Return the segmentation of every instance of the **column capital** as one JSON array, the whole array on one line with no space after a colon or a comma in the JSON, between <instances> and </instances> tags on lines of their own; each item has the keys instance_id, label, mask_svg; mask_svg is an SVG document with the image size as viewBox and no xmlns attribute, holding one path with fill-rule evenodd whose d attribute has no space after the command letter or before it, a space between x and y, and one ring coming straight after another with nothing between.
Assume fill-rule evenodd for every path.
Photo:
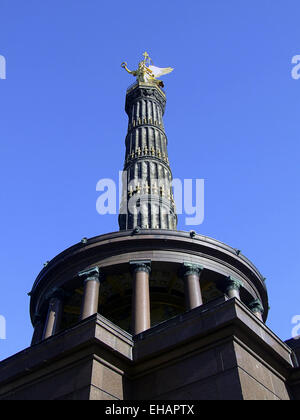
<instances>
[{"instance_id":1,"label":"column capital","mask_svg":"<svg viewBox=\"0 0 300 420\"><path fill-rule=\"evenodd\" d=\"M43 315L42 317L41 313L35 313L33 317L33 322L32 322L34 327L43 321Z\"/></svg>"},{"instance_id":2,"label":"column capital","mask_svg":"<svg viewBox=\"0 0 300 420\"><path fill-rule=\"evenodd\" d=\"M49 301L52 299L64 300L68 295L68 293L62 288L54 288L50 290L46 296L46 300Z\"/></svg>"},{"instance_id":3,"label":"column capital","mask_svg":"<svg viewBox=\"0 0 300 420\"><path fill-rule=\"evenodd\" d=\"M262 304L260 300L258 299L254 299L249 305L249 309L254 313L258 312L262 314L264 313L264 309Z\"/></svg>"},{"instance_id":4,"label":"column capital","mask_svg":"<svg viewBox=\"0 0 300 420\"><path fill-rule=\"evenodd\" d=\"M88 281L93 281L91 280L97 281L100 283L103 278L103 272L102 274L98 266L92 268L78 272L78 277L83 278L84 282L84 283Z\"/></svg>"},{"instance_id":5,"label":"column capital","mask_svg":"<svg viewBox=\"0 0 300 420\"><path fill-rule=\"evenodd\" d=\"M228 276L226 279L226 291L233 290L238 290L245 285L244 284L241 280L240 280L232 276Z\"/></svg>"},{"instance_id":6,"label":"column capital","mask_svg":"<svg viewBox=\"0 0 300 420\"><path fill-rule=\"evenodd\" d=\"M141 271L148 273L149 275L151 271L151 260L137 260L133 261L130 261L129 263L132 270L134 273Z\"/></svg>"},{"instance_id":7,"label":"column capital","mask_svg":"<svg viewBox=\"0 0 300 420\"><path fill-rule=\"evenodd\" d=\"M184 262L182 266L182 271L184 276L192 275L196 275L200 276L201 273L204 267L199 264L187 262Z\"/></svg>"}]
</instances>

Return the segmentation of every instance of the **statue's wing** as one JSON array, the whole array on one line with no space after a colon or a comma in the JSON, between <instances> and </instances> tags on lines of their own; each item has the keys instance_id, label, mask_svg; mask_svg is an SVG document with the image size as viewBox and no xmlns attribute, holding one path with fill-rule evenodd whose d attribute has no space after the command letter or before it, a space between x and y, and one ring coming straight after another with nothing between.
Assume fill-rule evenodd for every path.
<instances>
[{"instance_id":1,"label":"statue's wing","mask_svg":"<svg viewBox=\"0 0 300 420\"><path fill-rule=\"evenodd\" d=\"M150 64L148 68L152 71L152 72L155 78L157 78L161 76L169 73L173 71L173 68L170 67L166 68L161 68L151 65Z\"/></svg>"}]
</instances>

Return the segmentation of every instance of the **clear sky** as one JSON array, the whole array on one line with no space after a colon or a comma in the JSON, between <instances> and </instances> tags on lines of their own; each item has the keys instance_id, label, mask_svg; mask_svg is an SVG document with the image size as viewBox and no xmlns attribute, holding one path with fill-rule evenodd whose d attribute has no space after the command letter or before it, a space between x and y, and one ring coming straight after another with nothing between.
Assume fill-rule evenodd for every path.
<instances>
[{"instance_id":1,"label":"clear sky","mask_svg":"<svg viewBox=\"0 0 300 420\"><path fill-rule=\"evenodd\" d=\"M30 345L32 330L29 315L29 299L27 295L44 262L83 238L118 230L117 216L100 216L96 211L96 182L102 178L118 179L118 172L123 166L127 120L124 108L126 88L135 80L120 67L122 61L127 61L130 68L136 68L143 52L147 50L158 67L174 66L174 72L164 78L168 102L164 122L169 141L169 156L174 178L205 178L205 219L203 224L194 228L197 232L215 238L241 250L257 267L266 278L271 308L267 324L281 339L289 339L292 329L291 318L300 313L299 196L299 150L300 81L291 77L292 57L300 53L300 0L165 0L145 2L86 0L0 0L0 53L7 61L7 80L0 80L1 203L0 212L1 233L0 272L1 283L0 312L7 321L7 340L0 340L0 360ZM184 218L179 219L179 230L191 230L184 223Z\"/></svg>"}]
</instances>

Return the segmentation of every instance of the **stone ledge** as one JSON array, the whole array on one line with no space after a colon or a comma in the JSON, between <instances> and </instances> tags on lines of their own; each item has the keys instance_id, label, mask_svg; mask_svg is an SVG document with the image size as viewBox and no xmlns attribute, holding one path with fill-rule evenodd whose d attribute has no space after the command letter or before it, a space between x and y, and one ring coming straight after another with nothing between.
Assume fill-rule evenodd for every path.
<instances>
[{"instance_id":1,"label":"stone ledge","mask_svg":"<svg viewBox=\"0 0 300 420\"><path fill-rule=\"evenodd\" d=\"M65 331L59 333L0 362L0 390L2 385L8 381L14 380L21 376L29 375L38 370L43 369L55 362L55 363L77 352L78 354L84 349L90 349L87 353L93 354L95 349L94 345L111 350L121 358L131 360L133 342L130 335L100 315L96 314L77 324L73 327Z\"/></svg>"},{"instance_id":2,"label":"stone ledge","mask_svg":"<svg viewBox=\"0 0 300 420\"><path fill-rule=\"evenodd\" d=\"M109 369L122 377L125 375L129 382L142 381L145 375L156 375L156 373L174 365L180 367L184 361L189 365L194 358L199 361L207 358L212 364L214 351L224 348L240 348L239 353L243 352L256 360L284 383L295 370L291 360L292 350L284 343L257 318L253 315L249 309L236 298L230 299L224 296L167 321L133 337L102 316L97 314L79 323L69 330L59 333L52 337L7 359L0 363L0 397L19 389L25 390L33 386L38 390L38 383L45 378L63 374L77 365L86 365L84 382L87 382L92 372L89 367L93 360L103 366L101 369ZM227 368L234 369L238 367L238 362L232 351L226 360ZM293 379L299 381L295 372ZM219 365L218 372L224 372ZM208 379L212 373L207 372Z\"/></svg>"},{"instance_id":3,"label":"stone ledge","mask_svg":"<svg viewBox=\"0 0 300 420\"><path fill-rule=\"evenodd\" d=\"M209 343L209 335L214 341L216 332L219 338L224 338L231 334L244 340L244 334L247 333L249 338L249 343L254 340L254 344L260 343L261 350L279 358L286 368L293 367L291 354L292 350L284 343L240 301L237 299L229 299L225 297L215 300L167 321L157 326L134 337L135 344L133 349L134 361L140 361L168 351L180 345L194 341L202 338ZM231 333L227 328L231 327Z\"/></svg>"}]
</instances>

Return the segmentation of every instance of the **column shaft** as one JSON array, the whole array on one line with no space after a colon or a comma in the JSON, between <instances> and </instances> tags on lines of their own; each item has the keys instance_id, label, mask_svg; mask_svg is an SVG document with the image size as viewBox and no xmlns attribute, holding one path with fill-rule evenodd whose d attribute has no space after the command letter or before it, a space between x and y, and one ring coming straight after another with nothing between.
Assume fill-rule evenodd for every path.
<instances>
[{"instance_id":1,"label":"column shaft","mask_svg":"<svg viewBox=\"0 0 300 420\"><path fill-rule=\"evenodd\" d=\"M87 318L97 313L98 311L99 298L100 284L100 275L102 278L102 273L100 273L99 267L96 266L90 269L79 272L78 276L84 280L84 293L82 303L80 319L82 320Z\"/></svg>"},{"instance_id":2,"label":"column shaft","mask_svg":"<svg viewBox=\"0 0 300 420\"><path fill-rule=\"evenodd\" d=\"M186 309L191 310L203 304L201 289L200 284L200 275L202 271L203 267L197 264L187 263L183 263L184 277L184 287L185 291Z\"/></svg>"},{"instance_id":3,"label":"column shaft","mask_svg":"<svg viewBox=\"0 0 300 420\"><path fill-rule=\"evenodd\" d=\"M132 310L132 333L135 335L140 333L150 328L151 327L150 310L150 302L149 281L149 277L150 267L141 267L137 266L134 270L133 277L133 287Z\"/></svg>"},{"instance_id":4,"label":"column shaft","mask_svg":"<svg viewBox=\"0 0 300 420\"><path fill-rule=\"evenodd\" d=\"M239 289L237 289L231 288L233 289L228 289L227 292L227 294L230 299L232 298L236 298L240 300L240 296Z\"/></svg>"},{"instance_id":5,"label":"column shaft","mask_svg":"<svg viewBox=\"0 0 300 420\"><path fill-rule=\"evenodd\" d=\"M255 299L250 303L249 308L256 317L262 321L263 321L263 317L264 309L262 304L260 300L259 299Z\"/></svg>"},{"instance_id":6,"label":"column shaft","mask_svg":"<svg viewBox=\"0 0 300 420\"><path fill-rule=\"evenodd\" d=\"M229 298L236 298L240 300L240 288L244 286L242 281L232 276L228 276L226 279L225 287L226 293Z\"/></svg>"},{"instance_id":7,"label":"column shaft","mask_svg":"<svg viewBox=\"0 0 300 420\"><path fill-rule=\"evenodd\" d=\"M38 315L35 320L34 323L34 331L31 343L31 347L32 346L38 343L42 340L43 335L44 325L42 319L42 317Z\"/></svg>"},{"instance_id":8,"label":"column shaft","mask_svg":"<svg viewBox=\"0 0 300 420\"><path fill-rule=\"evenodd\" d=\"M201 291L200 286L199 275L197 274L188 274L184 276L185 295L186 303L187 310L191 310L203 304Z\"/></svg>"},{"instance_id":9,"label":"column shaft","mask_svg":"<svg viewBox=\"0 0 300 420\"><path fill-rule=\"evenodd\" d=\"M82 306L81 316L81 320L85 319L94 314L98 312L99 293L100 289L100 283L98 279L96 278L89 278L85 280L84 290L84 294Z\"/></svg>"},{"instance_id":10,"label":"column shaft","mask_svg":"<svg viewBox=\"0 0 300 420\"><path fill-rule=\"evenodd\" d=\"M48 313L46 322L43 335L43 339L46 339L52 336L56 333L58 332L60 324L62 313L63 303L61 299L57 297L55 297L50 299Z\"/></svg>"}]
</instances>

